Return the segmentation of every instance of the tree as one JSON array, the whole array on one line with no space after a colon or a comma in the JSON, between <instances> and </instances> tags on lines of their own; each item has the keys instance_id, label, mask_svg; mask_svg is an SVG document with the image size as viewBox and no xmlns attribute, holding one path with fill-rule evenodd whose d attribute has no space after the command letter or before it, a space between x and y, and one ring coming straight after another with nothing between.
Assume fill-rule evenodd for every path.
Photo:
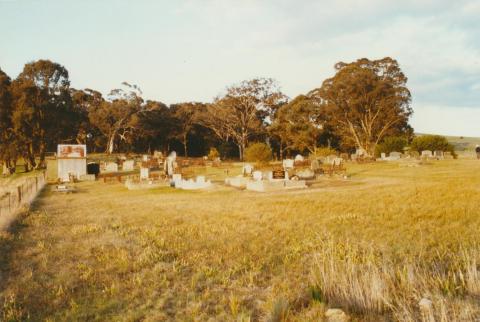
<instances>
[{"instance_id":1,"label":"tree","mask_svg":"<svg viewBox=\"0 0 480 322\"><path fill-rule=\"evenodd\" d=\"M380 157L381 153L384 153L399 152L403 152L404 148L408 145L408 140L404 137L394 136L392 137L385 137L376 147L376 151L375 155Z\"/></svg>"},{"instance_id":2,"label":"tree","mask_svg":"<svg viewBox=\"0 0 480 322\"><path fill-rule=\"evenodd\" d=\"M248 146L245 151L245 160L251 162L257 162L265 164L269 162L272 158L272 149L266 144L261 142L257 142Z\"/></svg>"},{"instance_id":3,"label":"tree","mask_svg":"<svg viewBox=\"0 0 480 322\"><path fill-rule=\"evenodd\" d=\"M188 140L188 136L192 129L195 124L199 122L199 116L201 112L206 106L202 103L191 102L187 103L171 104L170 109L177 125L178 136L182 142L184 149L184 154L186 158L188 155L188 150L187 146Z\"/></svg>"},{"instance_id":4,"label":"tree","mask_svg":"<svg viewBox=\"0 0 480 322\"><path fill-rule=\"evenodd\" d=\"M307 150L312 154L318 145L319 138L323 131L326 124L326 118L322 110L322 106L314 103L315 101L304 95L298 95L295 99L279 108L270 127L270 131L273 135L278 137L280 141L280 153L282 158L285 150L295 150L303 152Z\"/></svg>"},{"instance_id":5,"label":"tree","mask_svg":"<svg viewBox=\"0 0 480 322\"><path fill-rule=\"evenodd\" d=\"M278 87L273 79L264 78L260 78L242 82L238 85L228 87L224 96L216 98L213 104L209 104L204 112L201 116L201 124L209 128L221 139L225 141L232 140L238 146L240 159L243 160L243 154L250 138L254 135L264 131L265 123L269 121L269 117L275 113L273 112L286 101L286 96L281 93Z\"/></svg>"},{"instance_id":6,"label":"tree","mask_svg":"<svg viewBox=\"0 0 480 322\"><path fill-rule=\"evenodd\" d=\"M15 138L12 126L12 100L10 90L11 80L9 76L0 69L0 163L6 163L7 167L11 168L16 161L18 157L15 147Z\"/></svg>"},{"instance_id":7,"label":"tree","mask_svg":"<svg viewBox=\"0 0 480 322\"><path fill-rule=\"evenodd\" d=\"M123 81L122 85L126 88L121 88L112 90L109 95L109 100L104 100L97 107L96 104L89 114L89 121L100 130L107 138L107 143L106 152L110 154L114 152L119 142L129 143L133 140L137 130L138 130L135 116L143 110L143 100L140 95L142 94L141 90L135 85L131 85Z\"/></svg>"},{"instance_id":8,"label":"tree","mask_svg":"<svg viewBox=\"0 0 480 322\"><path fill-rule=\"evenodd\" d=\"M455 154L454 146L450 143L446 137L438 135L422 135L414 138L410 146L411 149L420 153L425 150L450 152L456 158L456 152Z\"/></svg>"},{"instance_id":9,"label":"tree","mask_svg":"<svg viewBox=\"0 0 480 322\"><path fill-rule=\"evenodd\" d=\"M161 102L150 100L146 102L142 111L134 115L132 119L132 123L138 132L137 139L137 145L141 146L141 141L145 143L149 151L153 148L159 148L167 153L169 141L175 136L175 120L170 110L167 105Z\"/></svg>"},{"instance_id":10,"label":"tree","mask_svg":"<svg viewBox=\"0 0 480 322\"><path fill-rule=\"evenodd\" d=\"M366 151L371 155L374 155L375 147L384 137L402 134L401 130L407 128L409 116L413 113L410 106L411 94L406 86L407 78L402 72L396 60L388 57L380 60L371 61L365 58L349 63L340 62L335 65L336 75L324 81L321 87L310 92L309 96L315 99L330 112L332 124L342 139L342 143L346 145L353 145Z\"/></svg>"},{"instance_id":11,"label":"tree","mask_svg":"<svg viewBox=\"0 0 480 322\"><path fill-rule=\"evenodd\" d=\"M27 160L32 167L43 166L47 147L55 144L70 135L74 129L75 120L72 113L72 105L69 88L70 83L68 72L62 65L46 60L38 60L38 61L26 64L23 70L11 85L14 102L14 110L12 118L14 130L18 140L25 148ZM40 158L40 162L36 165L35 158L36 153Z\"/></svg>"},{"instance_id":12,"label":"tree","mask_svg":"<svg viewBox=\"0 0 480 322\"><path fill-rule=\"evenodd\" d=\"M79 90L71 89L71 94L73 105L73 109L77 117L77 130L74 138L72 139L78 144L86 144L89 151L90 149L95 150L99 143L101 143L102 132L90 122L89 115L103 104L105 100L100 92L90 89Z\"/></svg>"}]
</instances>

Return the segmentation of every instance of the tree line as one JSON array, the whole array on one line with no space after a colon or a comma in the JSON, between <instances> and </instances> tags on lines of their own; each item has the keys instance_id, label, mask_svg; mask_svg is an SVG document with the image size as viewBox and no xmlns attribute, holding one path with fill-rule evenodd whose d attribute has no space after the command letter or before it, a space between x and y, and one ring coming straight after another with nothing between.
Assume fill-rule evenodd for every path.
<instances>
[{"instance_id":1,"label":"tree line","mask_svg":"<svg viewBox=\"0 0 480 322\"><path fill-rule=\"evenodd\" d=\"M316 149L327 146L348 153L360 148L373 155L378 144L388 137L399 136L410 139L414 133L408 122L412 113L410 92L406 86L407 80L396 60L387 57L379 60L360 59L349 63L340 62L335 65L335 75L323 81L320 87L291 99L282 92L276 81L270 78L259 78L248 80L229 86L211 102L182 102L168 105L158 101L142 99L142 90L137 86L126 82L106 95L92 89L76 89L71 87L68 70L60 64L47 60L40 60L27 63L21 73L13 80L0 69L0 161L13 168L19 159L23 159L29 169L43 167L46 151L55 151L57 143L87 144L89 152L141 152L159 150L166 152L173 149L186 156L205 156L212 147L218 149L223 158L243 158L246 147L253 142L267 142L279 159L293 153L315 153Z\"/></svg>"}]
</instances>

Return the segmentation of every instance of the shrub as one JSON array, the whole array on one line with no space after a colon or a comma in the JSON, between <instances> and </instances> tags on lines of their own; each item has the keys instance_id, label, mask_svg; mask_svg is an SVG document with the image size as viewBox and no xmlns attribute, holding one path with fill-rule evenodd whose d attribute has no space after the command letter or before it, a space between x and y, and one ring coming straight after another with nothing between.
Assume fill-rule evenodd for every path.
<instances>
[{"instance_id":1,"label":"shrub","mask_svg":"<svg viewBox=\"0 0 480 322\"><path fill-rule=\"evenodd\" d=\"M248 147L245 149L244 156L245 160L251 162L267 163L271 160L272 156L272 150L267 144L258 142L252 144Z\"/></svg>"},{"instance_id":2,"label":"shrub","mask_svg":"<svg viewBox=\"0 0 480 322\"><path fill-rule=\"evenodd\" d=\"M310 158L325 157L326 157L330 155L336 155L337 153L337 151L336 150L329 147L320 147L316 149L315 152L310 154Z\"/></svg>"},{"instance_id":3,"label":"shrub","mask_svg":"<svg viewBox=\"0 0 480 322\"><path fill-rule=\"evenodd\" d=\"M381 143L376 146L375 152L376 156L378 156L382 153L384 153L388 154L392 152L401 152L401 154L406 146L407 146L408 142L406 138L402 137L386 137Z\"/></svg>"},{"instance_id":4,"label":"shrub","mask_svg":"<svg viewBox=\"0 0 480 322\"><path fill-rule=\"evenodd\" d=\"M214 160L218 158L220 154L219 154L218 150L214 147L211 147L208 154L208 159L210 160Z\"/></svg>"},{"instance_id":5,"label":"shrub","mask_svg":"<svg viewBox=\"0 0 480 322\"><path fill-rule=\"evenodd\" d=\"M411 150L419 152L426 150L434 151L438 150L439 151L450 152L455 157L457 156L454 150L454 146L448 142L447 138L443 136L437 135L421 135L423 136L418 136L414 138L410 146Z\"/></svg>"}]
</instances>

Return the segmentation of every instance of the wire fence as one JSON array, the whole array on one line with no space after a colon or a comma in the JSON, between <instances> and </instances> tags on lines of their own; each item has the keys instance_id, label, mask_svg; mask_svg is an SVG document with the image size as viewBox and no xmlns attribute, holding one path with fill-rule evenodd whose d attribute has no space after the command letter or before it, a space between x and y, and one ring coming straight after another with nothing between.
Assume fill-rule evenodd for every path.
<instances>
[{"instance_id":1,"label":"wire fence","mask_svg":"<svg viewBox=\"0 0 480 322\"><path fill-rule=\"evenodd\" d=\"M28 205L37 197L38 193L42 190L46 183L46 174L44 171L42 174L35 176L25 178L20 181L14 182L7 187L3 189L3 192L0 191L0 219L10 218L13 215L21 208L26 205Z\"/></svg>"}]
</instances>

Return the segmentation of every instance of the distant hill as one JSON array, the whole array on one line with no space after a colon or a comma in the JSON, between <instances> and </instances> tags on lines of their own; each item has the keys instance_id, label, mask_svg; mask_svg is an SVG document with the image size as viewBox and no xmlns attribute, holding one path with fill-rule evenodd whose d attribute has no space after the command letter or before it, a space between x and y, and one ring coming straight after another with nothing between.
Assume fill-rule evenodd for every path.
<instances>
[{"instance_id":1,"label":"distant hill","mask_svg":"<svg viewBox=\"0 0 480 322\"><path fill-rule=\"evenodd\" d=\"M448 140L450 143L454 145L456 151L460 151L473 150L477 144L480 145L480 137L474 137L452 136L445 136ZM416 133L417 136L425 135L427 134L421 133Z\"/></svg>"}]
</instances>

